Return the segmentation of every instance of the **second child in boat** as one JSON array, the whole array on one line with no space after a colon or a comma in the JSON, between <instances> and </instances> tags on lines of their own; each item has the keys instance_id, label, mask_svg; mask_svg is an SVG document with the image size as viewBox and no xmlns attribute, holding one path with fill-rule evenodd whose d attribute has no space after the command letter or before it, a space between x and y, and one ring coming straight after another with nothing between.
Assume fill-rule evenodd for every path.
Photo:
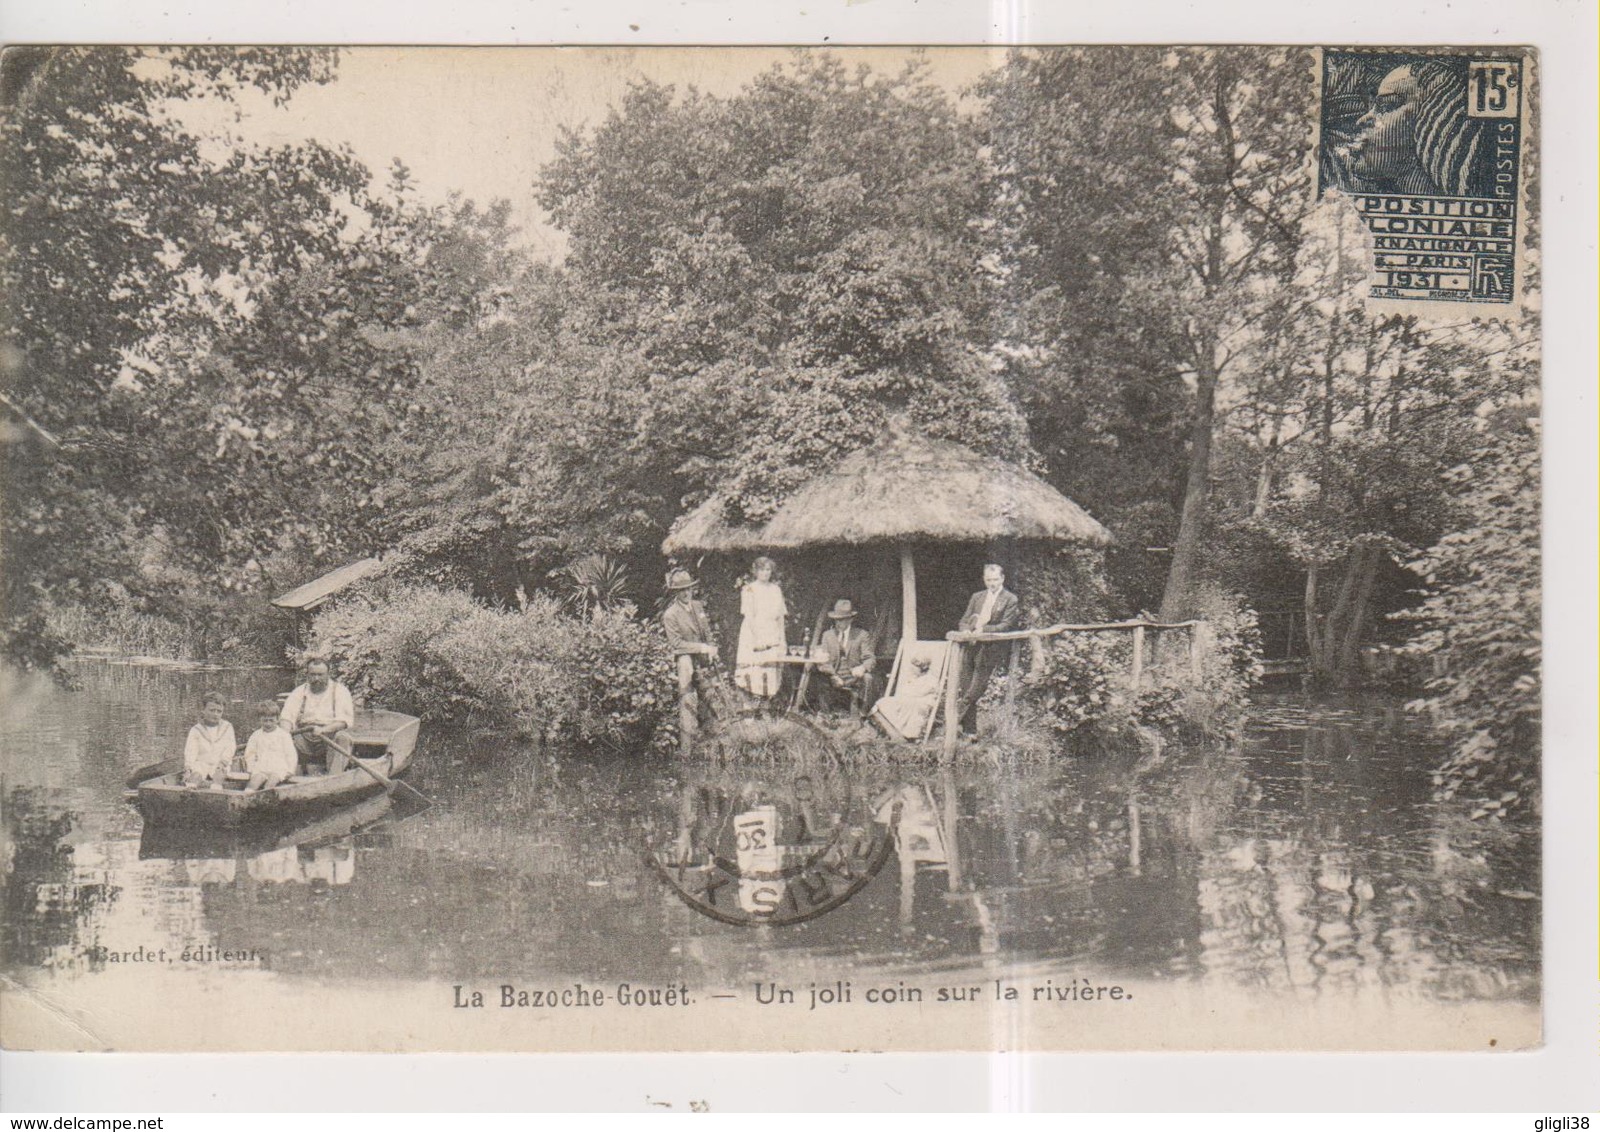
<instances>
[{"instance_id":1,"label":"second child in boat","mask_svg":"<svg viewBox=\"0 0 1600 1132\"><path fill-rule=\"evenodd\" d=\"M278 707L275 702L263 702L257 706L258 726L246 743L245 762L250 778L246 791L275 788L297 771L299 753L290 734L279 726Z\"/></svg>"},{"instance_id":2,"label":"second child in boat","mask_svg":"<svg viewBox=\"0 0 1600 1132\"><path fill-rule=\"evenodd\" d=\"M228 772L231 768L237 745L232 724L222 718L226 700L219 692L208 692L203 695L200 719L190 729L185 743L183 785L193 788L222 789Z\"/></svg>"}]
</instances>

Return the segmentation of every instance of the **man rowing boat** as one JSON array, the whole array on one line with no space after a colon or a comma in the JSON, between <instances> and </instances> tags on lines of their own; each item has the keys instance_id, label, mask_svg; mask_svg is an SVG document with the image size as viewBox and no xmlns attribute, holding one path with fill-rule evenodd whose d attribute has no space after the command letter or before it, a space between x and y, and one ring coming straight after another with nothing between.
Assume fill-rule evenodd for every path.
<instances>
[{"instance_id":1,"label":"man rowing boat","mask_svg":"<svg viewBox=\"0 0 1600 1132\"><path fill-rule=\"evenodd\" d=\"M346 769L351 747L340 734L354 726L355 711L351 692L341 683L332 679L329 663L319 657L306 662L306 682L295 688L284 701L279 720L291 735L302 760L325 759L328 774L337 774Z\"/></svg>"}]
</instances>

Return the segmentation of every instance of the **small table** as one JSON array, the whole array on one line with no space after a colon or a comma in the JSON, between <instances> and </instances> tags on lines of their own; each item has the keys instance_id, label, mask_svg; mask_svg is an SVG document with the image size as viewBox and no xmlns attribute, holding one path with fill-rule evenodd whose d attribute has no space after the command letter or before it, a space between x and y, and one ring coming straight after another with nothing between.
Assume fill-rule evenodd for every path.
<instances>
[{"instance_id":1,"label":"small table","mask_svg":"<svg viewBox=\"0 0 1600 1132\"><path fill-rule=\"evenodd\" d=\"M819 650L809 652L802 646L792 647L788 654L764 659L748 667L763 667L774 666L786 669L797 668L801 674L790 704L790 710L797 710L809 679L810 672L827 657Z\"/></svg>"}]
</instances>

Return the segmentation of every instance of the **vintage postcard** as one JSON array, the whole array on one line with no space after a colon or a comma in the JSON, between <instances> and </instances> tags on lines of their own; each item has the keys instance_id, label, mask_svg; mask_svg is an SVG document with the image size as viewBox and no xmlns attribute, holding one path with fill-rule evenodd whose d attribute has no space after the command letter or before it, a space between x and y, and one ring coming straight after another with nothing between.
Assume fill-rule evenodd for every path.
<instances>
[{"instance_id":1,"label":"vintage postcard","mask_svg":"<svg viewBox=\"0 0 1600 1132\"><path fill-rule=\"evenodd\" d=\"M0 59L4 659L0 724L0 1043L9 1050L338 1051L1524 1050L1541 1044L1539 77L1532 50L1341 45L977 48L9 48Z\"/></svg>"}]
</instances>

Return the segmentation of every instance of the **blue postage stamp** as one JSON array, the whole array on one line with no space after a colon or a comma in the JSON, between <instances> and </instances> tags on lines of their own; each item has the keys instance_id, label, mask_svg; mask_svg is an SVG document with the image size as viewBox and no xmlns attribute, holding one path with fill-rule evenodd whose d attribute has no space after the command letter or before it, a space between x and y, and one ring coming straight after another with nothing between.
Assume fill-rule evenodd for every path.
<instances>
[{"instance_id":1,"label":"blue postage stamp","mask_svg":"<svg viewBox=\"0 0 1600 1132\"><path fill-rule=\"evenodd\" d=\"M1530 56L1505 50L1443 54L1396 51L1324 51L1322 55L1318 191L1345 193L1361 216L1370 240L1370 299L1483 304L1488 313L1512 314L1518 296L1526 101Z\"/></svg>"}]
</instances>

